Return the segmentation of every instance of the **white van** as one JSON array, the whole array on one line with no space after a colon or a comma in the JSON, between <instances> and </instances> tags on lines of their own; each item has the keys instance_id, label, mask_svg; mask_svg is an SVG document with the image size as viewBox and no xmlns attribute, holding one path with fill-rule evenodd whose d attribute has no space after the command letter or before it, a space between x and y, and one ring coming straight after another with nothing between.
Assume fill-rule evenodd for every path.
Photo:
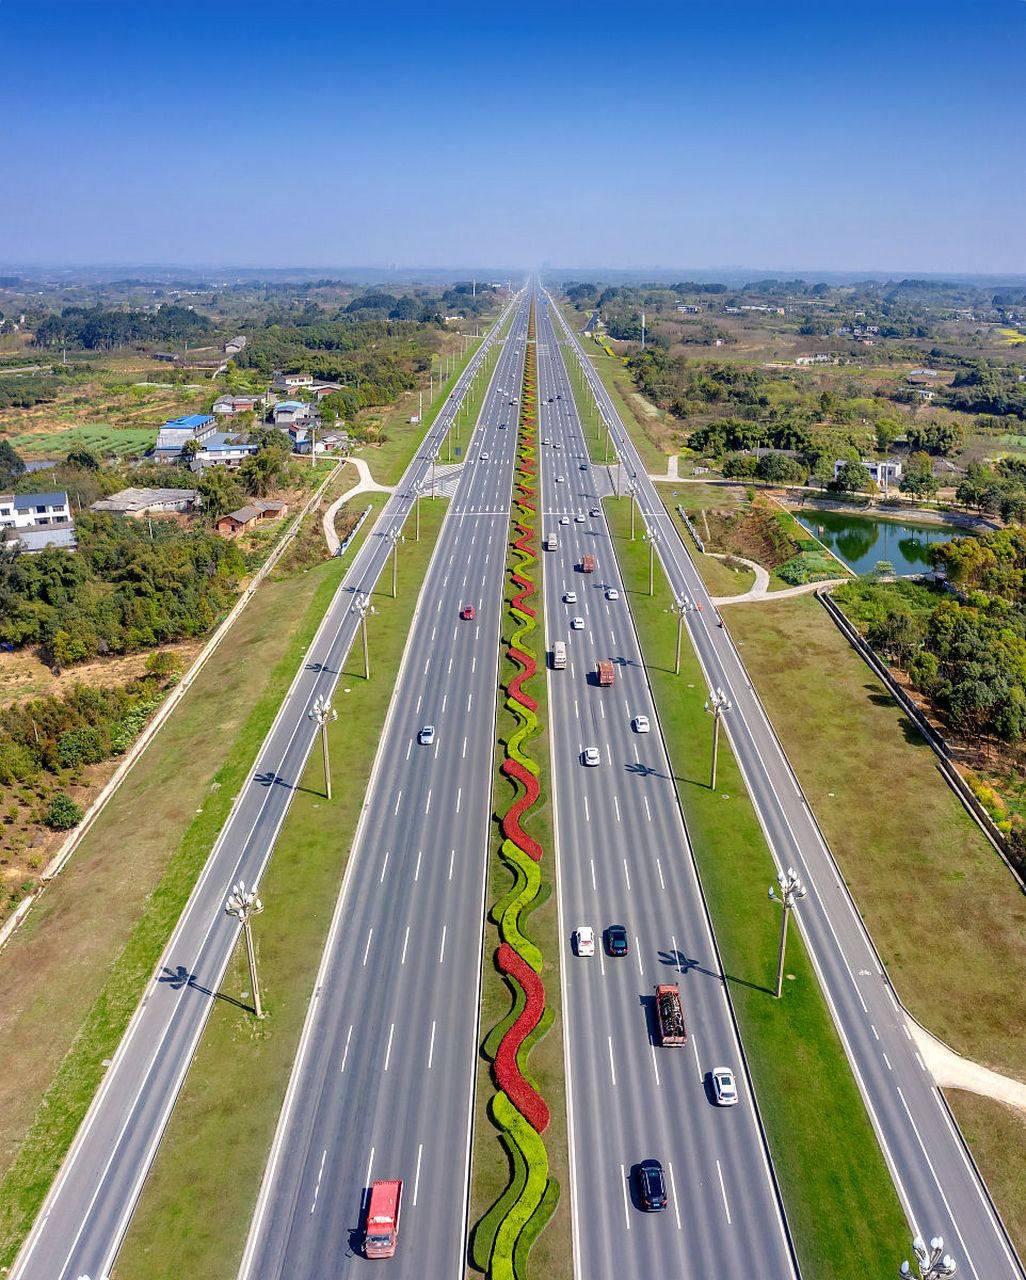
<instances>
[{"instance_id":1,"label":"white van","mask_svg":"<svg viewBox=\"0 0 1026 1280\"><path fill-rule=\"evenodd\" d=\"M567 664L567 658L566 645L564 641L558 640L553 643L552 652L552 665L553 669L565 669Z\"/></svg>"}]
</instances>

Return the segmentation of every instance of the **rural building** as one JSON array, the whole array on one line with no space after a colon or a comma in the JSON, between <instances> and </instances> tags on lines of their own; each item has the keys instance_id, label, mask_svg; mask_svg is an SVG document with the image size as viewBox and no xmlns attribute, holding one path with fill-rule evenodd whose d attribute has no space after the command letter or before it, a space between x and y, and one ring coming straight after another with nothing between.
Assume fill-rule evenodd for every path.
<instances>
[{"instance_id":1,"label":"rural building","mask_svg":"<svg viewBox=\"0 0 1026 1280\"><path fill-rule=\"evenodd\" d=\"M868 472L872 479L882 490L886 491L889 485L900 480L902 473L902 464L899 460L891 459L880 461L862 459L861 464ZM845 460L836 460L834 470L835 479L846 464Z\"/></svg>"},{"instance_id":2,"label":"rural building","mask_svg":"<svg viewBox=\"0 0 1026 1280\"><path fill-rule=\"evenodd\" d=\"M275 375L273 385L277 388L284 390L291 390L312 385L314 381L312 374L297 372L299 373L279 373Z\"/></svg>"},{"instance_id":3,"label":"rural building","mask_svg":"<svg viewBox=\"0 0 1026 1280\"><path fill-rule=\"evenodd\" d=\"M281 427L286 427L309 417L309 409L305 403L298 401L282 401L275 404L272 410L272 418L275 425Z\"/></svg>"},{"instance_id":4,"label":"rural building","mask_svg":"<svg viewBox=\"0 0 1026 1280\"><path fill-rule=\"evenodd\" d=\"M218 533L226 537L233 537L251 530L257 523L268 520L281 518L288 514L287 503L280 501L271 501L255 500L242 508L222 516L216 521L215 526Z\"/></svg>"},{"instance_id":5,"label":"rural building","mask_svg":"<svg viewBox=\"0 0 1026 1280\"><path fill-rule=\"evenodd\" d=\"M190 511L196 506L198 495L196 489L166 488L140 488L130 487L92 504L90 510L139 519L147 515L174 512L182 513Z\"/></svg>"},{"instance_id":6,"label":"rural building","mask_svg":"<svg viewBox=\"0 0 1026 1280\"><path fill-rule=\"evenodd\" d=\"M19 542L23 551L39 551L51 546L73 549L77 545L73 520L66 491L17 495L0 495L0 538Z\"/></svg>"},{"instance_id":7,"label":"rural building","mask_svg":"<svg viewBox=\"0 0 1026 1280\"><path fill-rule=\"evenodd\" d=\"M258 412L262 404L262 397L253 395L241 396L221 395L213 404L212 413L219 416L230 416L246 412Z\"/></svg>"},{"instance_id":8,"label":"rural building","mask_svg":"<svg viewBox=\"0 0 1026 1280\"><path fill-rule=\"evenodd\" d=\"M166 422L160 427L154 453L155 459L159 461L175 460L179 457L186 442L190 440L201 442L217 430L217 422L212 414L189 414Z\"/></svg>"},{"instance_id":9,"label":"rural building","mask_svg":"<svg viewBox=\"0 0 1026 1280\"><path fill-rule=\"evenodd\" d=\"M817 353L815 354L805 355L796 357L795 364L801 366L805 366L817 364L837 364L839 359L837 356L824 353Z\"/></svg>"},{"instance_id":10,"label":"rural building","mask_svg":"<svg viewBox=\"0 0 1026 1280\"><path fill-rule=\"evenodd\" d=\"M682 314L700 314L700 307L694 304L678 303L675 306L675 312Z\"/></svg>"},{"instance_id":11,"label":"rural building","mask_svg":"<svg viewBox=\"0 0 1026 1280\"><path fill-rule=\"evenodd\" d=\"M224 349L225 353L229 358L237 354L243 350L247 343L247 338L243 335L239 335L226 342Z\"/></svg>"},{"instance_id":12,"label":"rural building","mask_svg":"<svg viewBox=\"0 0 1026 1280\"><path fill-rule=\"evenodd\" d=\"M333 382L319 381L310 384L308 390L313 393L317 401L319 401L328 395L341 390L341 384Z\"/></svg>"},{"instance_id":13,"label":"rural building","mask_svg":"<svg viewBox=\"0 0 1026 1280\"><path fill-rule=\"evenodd\" d=\"M194 472L201 472L208 467L215 465L224 465L230 468L236 468L247 458L255 454L258 450L257 444L249 442L244 436L236 433L215 432L205 436L198 452L195 453L190 462L190 469Z\"/></svg>"}]
</instances>

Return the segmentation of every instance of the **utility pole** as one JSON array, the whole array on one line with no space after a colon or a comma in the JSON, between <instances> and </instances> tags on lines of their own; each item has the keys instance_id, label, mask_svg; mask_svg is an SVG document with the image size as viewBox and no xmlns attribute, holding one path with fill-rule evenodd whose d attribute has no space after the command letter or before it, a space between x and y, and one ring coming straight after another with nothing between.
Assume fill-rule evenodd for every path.
<instances>
[{"instance_id":1,"label":"utility pole","mask_svg":"<svg viewBox=\"0 0 1026 1280\"><path fill-rule=\"evenodd\" d=\"M330 801L332 797L327 731L327 724L337 720L337 711L332 708L329 697L318 695L308 715L310 719L319 725L321 732L322 755L325 781L325 791L326 799Z\"/></svg>"},{"instance_id":2,"label":"utility pole","mask_svg":"<svg viewBox=\"0 0 1026 1280\"><path fill-rule=\"evenodd\" d=\"M242 926L246 943L251 986L253 995L255 1016L260 1020L264 1017L260 998L251 928L251 917L263 911L263 904L254 889L247 890L244 882L240 881L233 885L225 904L225 913L238 919Z\"/></svg>"},{"instance_id":3,"label":"utility pole","mask_svg":"<svg viewBox=\"0 0 1026 1280\"><path fill-rule=\"evenodd\" d=\"M721 715L732 709L732 704L720 687L711 692L709 698L705 704L705 710L713 715L713 740L710 790L715 790L716 786L719 728Z\"/></svg>"},{"instance_id":4,"label":"utility pole","mask_svg":"<svg viewBox=\"0 0 1026 1280\"><path fill-rule=\"evenodd\" d=\"M645 331L646 319L645 312L642 310L641 317L641 348L643 353L645 349Z\"/></svg>"}]
</instances>

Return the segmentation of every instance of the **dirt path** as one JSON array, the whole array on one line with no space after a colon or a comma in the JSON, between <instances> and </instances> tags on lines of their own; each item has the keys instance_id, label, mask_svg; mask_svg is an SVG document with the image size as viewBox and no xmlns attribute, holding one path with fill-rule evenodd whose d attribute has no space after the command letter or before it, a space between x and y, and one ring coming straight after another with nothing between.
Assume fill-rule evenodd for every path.
<instances>
[{"instance_id":1,"label":"dirt path","mask_svg":"<svg viewBox=\"0 0 1026 1280\"><path fill-rule=\"evenodd\" d=\"M363 458L349 457L348 462L356 468L360 478L358 483L349 488L333 501L323 515L322 524L325 538L331 555L336 555L341 545L335 529L335 517L340 507L359 492L382 492L390 494L394 491L394 487L384 486L374 482L367 462Z\"/></svg>"},{"instance_id":2,"label":"dirt path","mask_svg":"<svg viewBox=\"0 0 1026 1280\"><path fill-rule=\"evenodd\" d=\"M921 1057L939 1087L946 1088L960 1088L1008 1104L1026 1114L1026 1083L994 1071L962 1057L925 1030L914 1019L908 1018L908 1025Z\"/></svg>"}]
</instances>

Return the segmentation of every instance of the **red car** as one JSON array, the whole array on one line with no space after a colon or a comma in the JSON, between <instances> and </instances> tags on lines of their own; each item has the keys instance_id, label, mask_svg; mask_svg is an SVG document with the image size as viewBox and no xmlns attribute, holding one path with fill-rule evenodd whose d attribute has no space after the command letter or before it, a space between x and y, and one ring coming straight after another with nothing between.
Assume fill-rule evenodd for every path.
<instances>
[{"instance_id":1,"label":"red car","mask_svg":"<svg viewBox=\"0 0 1026 1280\"><path fill-rule=\"evenodd\" d=\"M473 604L467 603L462 609L460 615L463 620L474 620L475 616L475 608Z\"/></svg>"}]
</instances>

